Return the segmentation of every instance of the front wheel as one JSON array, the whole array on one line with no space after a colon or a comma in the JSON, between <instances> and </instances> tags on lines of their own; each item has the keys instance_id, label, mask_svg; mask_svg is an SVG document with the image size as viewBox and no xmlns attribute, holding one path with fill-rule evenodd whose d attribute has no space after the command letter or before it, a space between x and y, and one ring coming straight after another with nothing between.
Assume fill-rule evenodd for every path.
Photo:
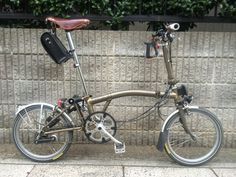
<instances>
[{"instance_id":1,"label":"front wheel","mask_svg":"<svg viewBox=\"0 0 236 177\"><path fill-rule=\"evenodd\" d=\"M184 130L183 125L180 119L179 113L174 114L167 122L164 129L166 133L167 140L165 144L165 149L167 153L173 160L182 165L186 165L191 166L200 165L207 162L213 158L217 153L220 149L223 141L223 129L221 124L217 117L209 111L205 109L201 108L190 107L185 110L185 114L186 120L187 125L192 134L192 136Z\"/></svg>"},{"instance_id":2,"label":"front wheel","mask_svg":"<svg viewBox=\"0 0 236 177\"><path fill-rule=\"evenodd\" d=\"M47 135L43 135L42 132L43 127L50 121L51 117L49 117L56 113L52 110L55 108L51 105L42 103L38 103L36 104L28 105L18 112L14 121L13 132L13 139L16 146L21 153L27 157L34 161L45 162L52 161L57 159L63 155L68 150L70 146L72 141L73 131L67 131L55 133ZM68 119L62 114L59 118L57 122L50 129L58 129L65 128L73 126Z\"/></svg>"}]
</instances>

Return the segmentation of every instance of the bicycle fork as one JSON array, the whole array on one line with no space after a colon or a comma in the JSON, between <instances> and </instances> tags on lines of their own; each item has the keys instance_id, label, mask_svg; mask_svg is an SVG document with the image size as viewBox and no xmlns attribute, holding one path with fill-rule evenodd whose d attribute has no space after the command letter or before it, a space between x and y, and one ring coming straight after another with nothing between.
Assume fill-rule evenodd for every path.
<instances>
[{"instance_id":1,"label":"bicycle fork","mask_svg":"<svg viewBox=\"0 0 236 177\"><path fill-rule=\"evenodd\" d=\"M196 141L197 139L197 138L192 132L189 128L187 124L186 117L186 112L189 107L187 106L179 105L178 107L177 105L177 110L170 115L169 116L164 123L163 127L162 127L156 147L159 151L163 151L164 148L167 140L168 130L169 129L166 129L167 122L174 116L177 114L179 114L180 119L179 120L182 125L183 128L186 133L189 134L193 141ZM192 107L194 106L189 106Z\"/></svg>"},{"instance_id":2,"label":"bicycle fork","mask_svg":"<svg viewBox=\"0 0 236 177\"><path fill-rule=\"evenodd\" d=\"M179 109L180 121L180 122L183 126L184 130L187 134L189 134L193 141L196 141L196 137L191 131L188 127L187 125L186 116L186 112L184 112L188 110L184 110L183 106L178 106L177 108Z\"/></svg>"}]
</instances>

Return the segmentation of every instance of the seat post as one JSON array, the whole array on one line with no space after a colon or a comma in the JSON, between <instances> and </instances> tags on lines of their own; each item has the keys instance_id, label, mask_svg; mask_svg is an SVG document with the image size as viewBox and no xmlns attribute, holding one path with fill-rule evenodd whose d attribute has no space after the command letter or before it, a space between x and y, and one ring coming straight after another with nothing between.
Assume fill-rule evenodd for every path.
<instances>
[{"instance_id":1,"label":"seat post","mask_svg":"<svg viewBox=\"0 0 236 177\"><path fill-rule=\"evenodd\" d=\"M79 59L76 53L73 41L71 36L71 32L70 31L66 31L66 35L69 45L70 51L72 52L75 64L75 67L79 69L78 70L82 83L84 90L86 95L88 95L87 89L85 83L85 82L82 71L80 66L81 66L79 62Z\"/></svg>"}]
</instances>

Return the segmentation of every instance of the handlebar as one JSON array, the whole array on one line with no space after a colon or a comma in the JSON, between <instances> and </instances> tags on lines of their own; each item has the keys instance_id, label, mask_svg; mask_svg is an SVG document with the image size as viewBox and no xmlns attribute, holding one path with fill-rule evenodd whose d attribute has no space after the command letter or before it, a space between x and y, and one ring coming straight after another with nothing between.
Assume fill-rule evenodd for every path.
<instances>
[{"instance_id":1,"label":"handlebar","mask_svg":"<svg viewBox=\"0 0 236 177\"><path fill-rule=\"evenodd\" d=\"M157 46L157 41L159 41L165 43L161 45L166 45L167 42L173 42L174 36L172 33L174 31L175 31L179 30L180 26L178 23L171 23L173 24L164 25L165 29L161 29L156 32L152 36L152 41L150 42L146 42L146 58L150 58L158 56ZM155 56L151 56L151 48L155 49L154 50ZM160 44L159 46L161 46Z\"/></svg>"},{"instance_id":2,"label":"handlebar","mask_svg":"<svg viewBox=\"0 0 236 177\"><path fill-rule=\"evenodd\" d=\"M178 23L172 23L174 24L164 25L165 26L165 30L163 29L161 29L151 36L154 37L152 38L158 37L162 40L160 41L169 42L167 41L171 42L173 41L173 37L174 37L172 34L173 31L175 31L179 30L180 26Z\"/></svg>"}]
</instances>

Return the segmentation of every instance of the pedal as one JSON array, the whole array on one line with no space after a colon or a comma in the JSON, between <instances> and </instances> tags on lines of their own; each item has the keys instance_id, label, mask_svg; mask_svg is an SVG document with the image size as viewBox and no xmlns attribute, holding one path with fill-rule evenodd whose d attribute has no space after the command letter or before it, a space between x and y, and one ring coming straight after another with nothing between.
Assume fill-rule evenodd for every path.
<instances>
[{"instance_id":1,"label":"pedal","mask_svg":"<svg viewBox=\"0 0 236 177\"><path fill-rule=\"evenodd\" d=\"M125 143L120 144L116 143L118 144L114 143L114 147L115 153L125 153Z\"/></svg>"}]
</instances>

